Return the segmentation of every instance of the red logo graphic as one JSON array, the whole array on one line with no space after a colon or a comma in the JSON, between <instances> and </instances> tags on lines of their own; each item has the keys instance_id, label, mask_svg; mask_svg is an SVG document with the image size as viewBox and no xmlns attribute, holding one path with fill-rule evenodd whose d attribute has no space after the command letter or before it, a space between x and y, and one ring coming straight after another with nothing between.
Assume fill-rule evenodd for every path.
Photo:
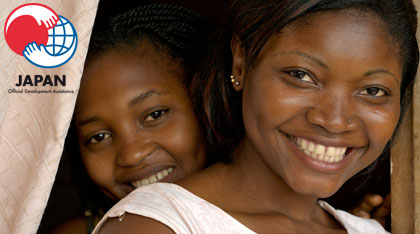
<instances>
[{"instance_id":1,"label":"red logo graphic","mask_svg":"<svg viewBox=\"0 0 420 234\"><path fill-rule=\"evenodd\" d=\"M58 15L49 7L41 4L33 3L21 5L17 8L8 16L4 30L5 39L10 48L17 54L23 56L23 52L26 46L30 43L35 42L39 45L41 44L46 45L48 41L48 30L54 27L59 19Z\"/></svg>"}]
</instances>

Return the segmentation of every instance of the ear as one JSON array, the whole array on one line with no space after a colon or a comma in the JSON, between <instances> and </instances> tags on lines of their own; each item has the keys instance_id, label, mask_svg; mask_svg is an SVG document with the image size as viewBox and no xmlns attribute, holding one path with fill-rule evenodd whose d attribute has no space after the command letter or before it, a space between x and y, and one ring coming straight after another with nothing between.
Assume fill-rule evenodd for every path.
<instances>
[{"instance_id":1,"label":"ear","mask_svg":"<svg viewBox=\"0 0 420 234\"><path fill-rule=\"evenodd\" d=\"M235 36L234 36L231 41L231 47L233 59L232 66L232 74L234 79L239 82L239 85L236 85L235 82L232 83L233 87L236 91L241 91L243 88L243 84L245 72L245 60L244 55L239 39Z\"/></svg>"}]
</instances>

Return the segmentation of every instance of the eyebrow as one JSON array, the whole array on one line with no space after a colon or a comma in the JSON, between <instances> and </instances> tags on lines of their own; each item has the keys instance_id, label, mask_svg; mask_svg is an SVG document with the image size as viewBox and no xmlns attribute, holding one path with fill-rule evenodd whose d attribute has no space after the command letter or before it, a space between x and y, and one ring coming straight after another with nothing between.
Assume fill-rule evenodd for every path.
<instances>
[{"instance_id":1,"label":"eyebrow","mask_svg":"<svg viewBox=\"0 0 420 234\"><path fill-rule=\"evenodd\" d=\"M88 119L77 122L77 124L76 125L80 127L81 126L86 125L86 124L99 121L101 119L98 117L91 117L93 118L88 118Z\"/></svg>"},{"instance_id":2,"label":"eyebrow","mask_svg":"<svg viewBox=\"0 0 420 234\"><path fill-rule=\"evenodd\" d=\"M365 73L364 72L364 76L368 76L380 73L387 74L393 77L395 81L399 84L400 84L400 82L395 74L389 71L390 70L382 69L376 69L374 70L370 70Z\"/></svg>"},{"instance_id":3,"label":"eyebrow","mask_svg":"<svg viewBox=\"0 0 420 234\"><path fill-rule=\"evenodd\" d=\"M130 101L128 104L129 107L131 107L137 104L138 103L143 101L149 97L153 96L154 95L159 95L159 96L168 94L168 92L161 91L155 90L150 90L145 92L144 92L130 100ZM77 124L76 125L80 127L81 126L94 122L100 121L102 119L99 117L93 117L77 122Z\"/></svg>"},{"instance_id":4,"label":"eyebrow","mask_svg":"<svg viewBox=\"0 0 420 234\"><path fill-rule=\"evenodd\" d=\"M323 61L318 58L315 57L305 53L301 51L283 51L285 52L280 52L275 55L275 56L282 55L280 56L284 55L293 54L302 57L306 58L314 62L320 66L327 69L328 67Z\"/></svg>"},{"instance_id":5,"label":"eyebrow","mask_svg":"<svg viewBox=\"0 0 420 234\"><path fill-rule=\"evenodd\" d=\"M154 96L152 95L157 95L159 96L168 94L168 92L161 91L155 90L151 90L144 92L137 96L132 99L131 100L128 104L129 107L131 107L137 104L138 103L143 101L149 97Z\"/></svg>"}]
</instances>

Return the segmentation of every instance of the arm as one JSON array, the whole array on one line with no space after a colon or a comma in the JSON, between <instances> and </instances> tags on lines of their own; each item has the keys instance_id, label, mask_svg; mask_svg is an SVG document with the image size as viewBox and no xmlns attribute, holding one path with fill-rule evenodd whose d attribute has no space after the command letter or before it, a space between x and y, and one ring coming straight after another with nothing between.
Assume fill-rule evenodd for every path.
<instances>
[{"instance_id":1,"label":"arm","mask_svg":"<svg viewBox=\"0 0 420 234\"><path fill-rule=\"evenodd\" d=\"M148 233L157 234L174 234L175 232L167 226L153 219L142 216L127 213L121 221L117 218L111 218L107 220L101 228L99 232L101 234L113 234L117 233L122 234L134 234L145 233L150 234Z\"/></svg>"},{"instance_id":2,"label":"arm","mask_svg":"<svg viewBox=\"0 0 420 234\"><path fill-rule=\"evenodd\" d=\"M83 216L79 217L72 218L57 226L49 233L51 234L86 234L86 218Z\"/></svg>"}]
</instances>

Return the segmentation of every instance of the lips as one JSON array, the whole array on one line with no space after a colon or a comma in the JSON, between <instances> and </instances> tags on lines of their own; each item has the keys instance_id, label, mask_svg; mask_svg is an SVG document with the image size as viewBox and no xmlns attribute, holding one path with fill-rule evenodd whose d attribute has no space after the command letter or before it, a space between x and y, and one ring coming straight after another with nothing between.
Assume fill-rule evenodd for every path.
<instances>
[{"instance_id":1,"label":"lips","mask_svg":"<svg viewBox=\"0 0 420 234\"><path fill-rule=\"evenodd\" d=\"M349 148L344 146L342 147L328 146L322 144L316 143L306 139L298 137L295 137L291 136L290 138L296 145L296 146L308 156L312 158L320 161L329 162L338 162L342 160L345 156L346 152Z\"/></svg>"},{"instance_id":2,"label":"lips","mask_svg":"<svg viewBox=\"0 0 420 234\"><path fill-rule=\"evenodd\" d=\"M347 143L342 140L321 138L315 141L311 138L306 138L294 136L281 132L281 135L284 141L293 154L307 167L319 172L330 174L331 173L335 173L344 169L345 168L358 157L362 154L361 147L357 146L354 144Z\"/></svg>"},{"instance_id":3,"label":"lips","mask_svg":"<svg viewBox=\"0 0 420 234\"><path fill-rule=\"evenodd\" d=\"M349 145L341 143L341 145L336 142L328 144L323 143L325 144L314 142L306 138L299 137L286 134L286 136L295 147L305 155L318 162L323 163L330 164L334 164L339 163L345 159L351 154L360 148L353 145Z\"/></svg>"},{"instance_id":4,"label":"lips","mask_svg":"<svg viewBox=\"0 0 420 234\"><path fill-rule=\"evenodd\" d=\"M173 167L169 167L169 168L162 170L152 175L147 178L139 180L133 181L129 184L135 188L137 188L146 185L158 182L163 180L167 177L172 173L174 169Z\"/></svg>"}]
</instances>

